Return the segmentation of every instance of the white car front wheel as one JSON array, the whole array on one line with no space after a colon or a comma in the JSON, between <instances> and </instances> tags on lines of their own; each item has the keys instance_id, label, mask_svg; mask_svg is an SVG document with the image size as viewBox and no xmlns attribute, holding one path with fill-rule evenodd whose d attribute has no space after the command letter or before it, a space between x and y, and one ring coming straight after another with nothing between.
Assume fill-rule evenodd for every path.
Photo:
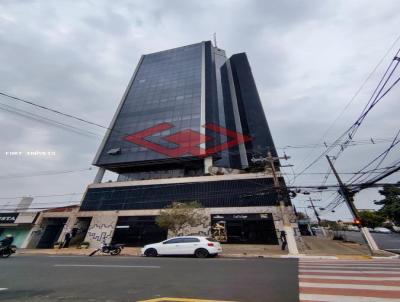
<instances>
[{"instance_id":1,"label":"white car front wheel","mask_svg":"<svg viewBox=\"0 0 400 302\"><path fill-rule=\"evenodd\" d=\"M147 257L157 257L158 253L156 249L152 248L150 248L148 249L144 252L144 255Z\"/></svg>"}]
</instances>

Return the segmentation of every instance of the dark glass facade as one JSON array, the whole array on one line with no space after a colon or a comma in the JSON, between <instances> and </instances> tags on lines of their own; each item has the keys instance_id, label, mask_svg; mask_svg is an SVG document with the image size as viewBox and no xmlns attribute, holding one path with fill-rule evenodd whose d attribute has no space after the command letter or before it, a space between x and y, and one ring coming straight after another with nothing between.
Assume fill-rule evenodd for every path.
<instances>
[{"instance_id":1,"label":"dark glass facade","mask_svg":"<svg viewBox=\"0 0 400 302\"><path fill-rule=\"evenodd\" d=\"M263 113L263 108L261 102L247 57L245 53L234 54L230 59L232 69L232 73L235 89L243 133L250 135L253 139L245 144L247 152L248 160L251 164L251 156L265 156L269 150L273 156L277 156L277 154L265 115Z\"/></svg>"},{"instance_id":2,"label":"dark glass facade","mask_svg":"<svg viewBox=\"0 0 400 302\"><path fill-rule=\"evenodd\" d=\"M225 51L213 46L210 41L195 44L142 56L112 123L94 161L95 165L119 173L119 181L139 179L165 178L203 175L207 173L204 162L204 157L190 151L177 155L166 154L137 142L127 141L128 136L165 123L171 124L168 129L157 131L146 136L144 140L168 150L173 150L181 147L180 142L168 140L170 136L180 137L183 131L192 131L188 137L190 146L210 148L223 144L233 139L217 131L208 129L204 125L213 124L251 137L251 141L212 153L212 165L216 167L244 169L252 165L251 159L255 156L264 155L270 150L276 156L276 152L253 77L248 59L244 53L234 55L230 58L226 57ZM200 139L204 134L210 139L205 142Z\"/></svg>"},{"instance_id":3,"label":"dark glass facade","mask_svg":"<svg viewBox=\"0 0 400 302\"><path fill-rule=\"evenodd\" d=\"M132 186L92 188L89 188L85 196L81 206L81 211L121 210L144 209L158 209L166 207L175 201L181 202L196 201L202 204L203 207L225 207L276 206L277 196L273 189L273 182L271 178L259 178L255 179L227 180L199 182Z\"/></svg>"},{"instance_id":4,"label":"dark glass facade","mask_svg":"<svg viewBox=\"0 0 400 302\"><path fill-rule=\"evenodd\" d=\"M170 123L174 127L170 129L156 133L148 138L152 142L172 149L175 145L162 139L162 138L180 131L190 129L199 132L201 124L200 120L201 112L201 77L202 55L202 43L188 46L152 54L147 55L143 57L126 96L110 133L95 164L99 166L103 166L116 169L133 163L137 165L149 163L169 161L171 157L125 140L126 136L163 123ZM114 149L120 150L117 154L108 154Z\"/></svg>"}]
</instances>

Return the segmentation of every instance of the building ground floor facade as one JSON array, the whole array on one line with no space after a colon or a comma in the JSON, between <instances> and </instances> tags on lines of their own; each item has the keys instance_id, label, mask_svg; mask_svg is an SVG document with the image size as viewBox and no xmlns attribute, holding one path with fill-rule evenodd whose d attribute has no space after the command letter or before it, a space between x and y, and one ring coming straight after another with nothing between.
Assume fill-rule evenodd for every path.
<instances>
[{"instance_id":1,"label":"building ground floor facade","mask_svg":"<svg viewBox=\"0 0 400 302\"><path fill-rule=\"evenodd\" d=\"M103 211L89 212L79 211L47 212L43 213L31 236L29 247L34 248L52 248L55 242L63 242L67 231L73 235L69 246L78 246L83 242L88 242L91 247L98 247L103 242L123 243L128 246L137 247L164 240L172 236L168 231L159 227L156 222L156 218L159 214L159 210L127 210L123 211ZM207 220L197 226L185 229L180 235L194 235L211 236L223 243L231 244L267 244L276 245L280 244L280 233L284 228L279 207L243 207L241 208L208 208L202 209ZM300 234L297 223L291 223L298 244L301 243Z\"/></svg>"},{"instance_id":2,"label":"building ground floor facade","mask_svg":"<svg viewBox=\"0 0 400 302\"><path fill-rule=\"evenodd\" d=\"M198 177L181 179L134 181L94 184L89 186L80 207L69 207L47 211L41 214L30 240L29 247L51 248L55 242L63 242L67 232L73 235L69 246L78 246L83 242L88 242L91 247L98 247L103 242L123 243L129 246L139 246L164 240L174 235L157 225L156 219L161 210L173 202L197 201L204 206L201 210L205 219L198 225L184 229L179 235L194 235L211 236L225 244L281 244L281 232L285 231L289 248L295 246L295 250L303 246L295 215L290 202L279 203L273 191L263 192L263 188L270 188L272 180L264 175L247 175Z\"/></svg>"}]
</instances>

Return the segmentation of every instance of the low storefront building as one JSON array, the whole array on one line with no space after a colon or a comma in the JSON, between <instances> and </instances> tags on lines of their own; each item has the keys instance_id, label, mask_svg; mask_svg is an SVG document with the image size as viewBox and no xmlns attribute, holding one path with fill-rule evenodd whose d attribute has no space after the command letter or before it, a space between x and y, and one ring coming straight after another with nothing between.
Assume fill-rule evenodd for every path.
<instances>
[{"instance_id":1,"label":"low storefront building","mask_svg":"<svg viewBox=\"0 0 400 302\"><path fill-rule=\"evenodd\" d=\"M8 213L0 213L0 237L4 237L7 235L11 235L15 238L13 244L20 248L24 248L28 245L29 238L33 230L35 222L39 214L38 212L12 212Z\"/></svg>"}]
</instances>

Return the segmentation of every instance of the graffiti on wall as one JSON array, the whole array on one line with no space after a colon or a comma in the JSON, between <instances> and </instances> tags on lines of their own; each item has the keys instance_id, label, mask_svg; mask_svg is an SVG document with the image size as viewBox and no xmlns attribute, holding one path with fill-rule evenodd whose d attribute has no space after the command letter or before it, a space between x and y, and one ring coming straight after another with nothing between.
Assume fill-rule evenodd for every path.
<instances>
[{"instance_id":1,"label":"graffiti on wall","mask_svg":"<svg viewBox=\"0 0 400 302\"><path fill-rule=\"evenodd\" d=\"M105 241L107 242L111 241L113 233L114 227L114 223L110 223L112 224L95 224L91 225L87 233L87 238L90 240L101 242Z\"/></svg>"},{"instance_id":2,"label":"graffiti on wall","mask_svg":"<svg viewBox=\"0 0 400 302\"><path fill-rule=\"evenodd\" d=\"M210 217L205 215L203 220L198 224L194 226L184 228L181 232L180 232L175 236L210 236ZM169 234L170 238L172 234Z\"/></svg>"}]
</instances>

